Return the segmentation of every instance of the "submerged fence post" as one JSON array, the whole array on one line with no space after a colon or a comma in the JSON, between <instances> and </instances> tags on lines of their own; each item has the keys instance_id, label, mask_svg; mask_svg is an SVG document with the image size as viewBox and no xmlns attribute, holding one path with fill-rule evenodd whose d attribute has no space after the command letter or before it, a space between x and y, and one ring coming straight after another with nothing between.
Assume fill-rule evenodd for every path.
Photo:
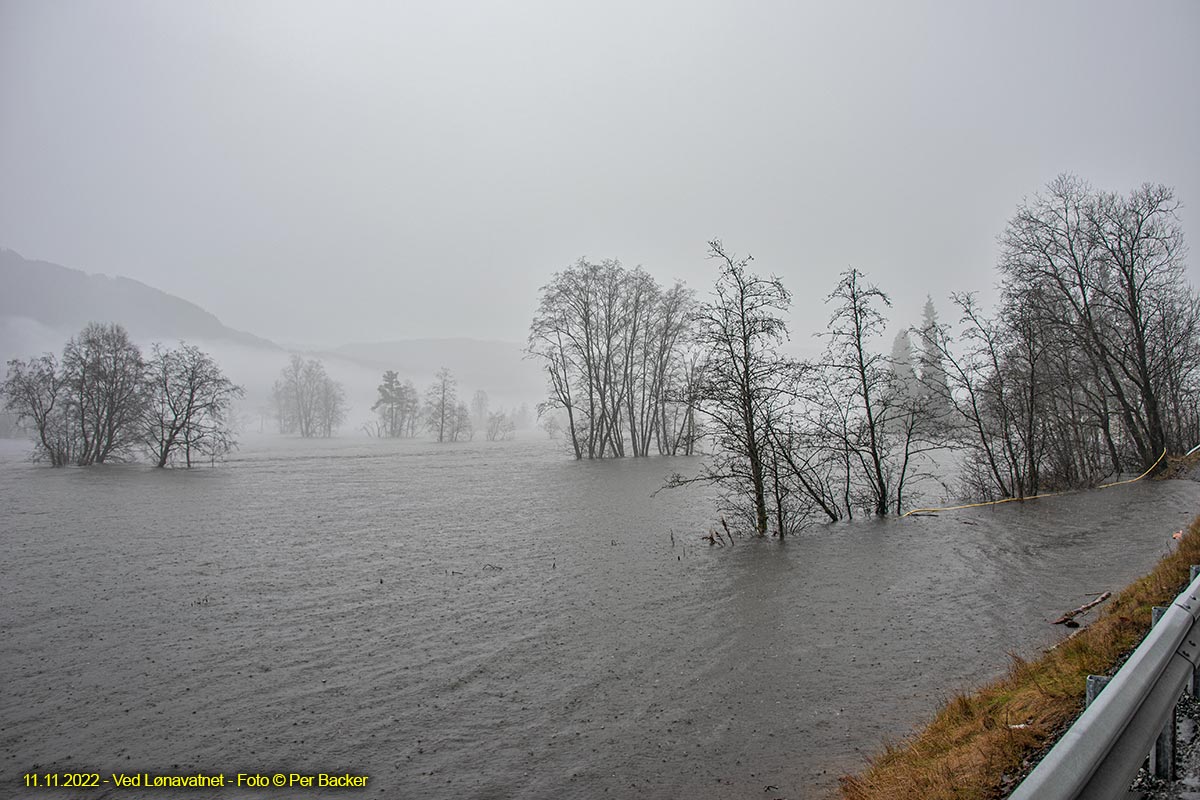
<instances>
[{"instance_id":1,"label":"submerged fence post","mask_svg":"<svg viewBox=\"0 0 1200 800\"><path fill-rule=\"evenodd\" d=\"M1167 780L1175 780L1175 744L1177 731L1175 710L1173 706L1168 719L1163 729L1159 734L1149 754L1149 765L1151 774L1156 777ZM1153 606L1152 611L1152 627L1158 623L1169 607ZM1193 670L1193 682L1195 679L1195 670ZM1197 569L1194 565L1193 572Z\"/></svg>"}]
</instances>

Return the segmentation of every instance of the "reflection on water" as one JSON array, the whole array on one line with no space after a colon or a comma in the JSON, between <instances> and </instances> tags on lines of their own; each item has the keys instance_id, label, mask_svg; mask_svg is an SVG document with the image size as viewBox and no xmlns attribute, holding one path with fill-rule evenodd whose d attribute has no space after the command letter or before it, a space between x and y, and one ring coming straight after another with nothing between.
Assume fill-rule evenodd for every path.
<instances>
[{"instance_id":1,"label":"reflection on water","mask_svg":"<svg viewBox=\"0 0 1200 800\"><path fill-rule=\"evenodd\" d=\"M34 764L97 770L357 772L371 775L368 793L391 797L823 797L887 737L901 736L948 694L999 673L1010 650L1030 654L1063 634L1045 621L1146 571L1171 545L1170 534L1200 511L1200 483L1143 483L1092 493L925 517L824 526L786 543L742 541L732 548L711 548L698 540L714 520L710 496L697 488L650 495L682 462L658 459L577 463L545 441L452 445L375 441L306 442L264 439L218 470L161 472L135 466L53 471L8 458L0 468L0 522L5 552L0 575L2 797Z\"/></svg>"}]
</instances>

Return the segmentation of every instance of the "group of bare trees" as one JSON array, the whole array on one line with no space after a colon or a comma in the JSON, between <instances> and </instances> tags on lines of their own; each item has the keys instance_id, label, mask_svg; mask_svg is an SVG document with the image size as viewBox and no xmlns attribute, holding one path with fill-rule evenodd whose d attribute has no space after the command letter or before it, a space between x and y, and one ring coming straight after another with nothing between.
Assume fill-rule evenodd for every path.
<instances>
[{"instance_id":1,"label":"group of bare trees","mask_svg":"<svg viewBox=\"0 0 1200 800\"><path fill-rule=\"evenodd\" d=\"M750 257L737 259L719 241L712 241L708 253L721 266L712 302L701 305L697 318L697 338L709 355L697 392L715 447L698 476L672 478L673 486L700 481L721 487L724 510L762 536L772 529L781 538L814 518L833 520L852 517L859 508L880 515L899 510L915 456L936 446L928 426L929 394L904 381L893 360L871 350L869 345L887 323L882 312L891 302L856 269L843 273L829 300L833 305L826 350L817 362L789 360L778 350L789 334L784 317L790 306L790 295L777 277L763 277L750 271Z\"/></svg>"},{"instance_id":2,"label":"group of bare trees","mask_svg":"<svg viewBox=\"0 0 1200 800\"><path fill-rule=\"evenodd\" d=\"M1110 473L1147 470L1156 465L1164 452L1181 452L1200 441L1200 301L1185 277L1183 233L1176 214L1178 203L1171 188L1146 184L1125 196L1096 190L1075 177L1061 176L1044 193L1021 205L1001 238L1002 299L997 313L989 318L971 295L954 296L961 315L957 343L948 327L938 330L938 343L952 369L946 398L956 407L957 435L970 454L968 482L978 494L1005 497L1027 497L1042 491L1093 483Z\"/></svg>"},{"instance_id":3,"label":"group of bare trees","mask_svg":"<svg viewBox=\"0 0 1200 800\"><path fill-rule=\"evenodd\" d=\"M696 390L702 360L697 344L690 336L695 308L693 294L680 283L664 290L641 268L629 270L613 259L594 264L583 259L555 276L542 290L540 305L529 332L528 352L543 361L550 385L550 397L539 409L539 414L562 412L573 453L576 459L649 455L652 446L661 454L692 453L699 433L696 421Z\"/></svg>"},{"instance_id":4,"label":"group of bare trees","mask_svg":"<svg viewBox=\"0 0 1200 800\"><path fill-rule=\"evenodd\" d=\"M173 349L154 344L148 361L120 325L91 323L66 343L61 360L50 353L30 360L10 360L2 390L5 408L33 429L38 457L56 466L98 464L127 458L144 450L158 468L179 462L190 468L196 459L211 459L224 455L235 445L230 418L231 405L244 391L227 379L210 356L187 343Z\"/></svg>"},{"instance_id":5,"label":"group of bare trees","mask_svg":"<svg viewBox=\"0 0 1200 800\"><path fill-rule=\"evenodd\" d=\"M680 284L665 293L641 270L626 271L616 262L579 262L546 285L530 332L529 352L543 360L551 394L545 407L561 410L576 458L648 454L652 440L660 453L692 452L697 437L707 434L712 449L699 475L673 477L672 486L701 481L720 487L725 510L757 533L784 536L812 519L838 520L859 513L901 513L915 475L930 464L919 456L941 448L965 452L964 490L975 497L1028 497L1047 490L1090 485L1107 475L1148 469L1200 442L1200 299L1186 280L1183 236L1172 189L1147 184L1125 196L1095 190L1074 177L1059 177L1043 195L1021 205L1002 238L1000 305L989 317L969 294L952 295L961 317L957 334L939 322L929 299L921 326L900 333L889 357L873 348L887 324L888 297L856 270L845 271L828 299L832 312L821 358L802 362L782 355L790 295L778 278L754 274L749 259L732 256L718 240L708 244L720 271L710 301L698 305Z\"/></svg>"},{"instance_id":6,"label":"group of bare trees","mask_svg":"<svg viewBox=\"0 0 1200 800\"><path fill-rule=\"evenodd\" d=\"M869 351L869 342L886 324L880 310L889 299L854 270L845 273L830 298L835 304L826 356L817 363L790 360L779 350L788 337L786 317L792 297L778 278L754 274L749 257L736 258L718 241L711 241L708 255L720 265L712 299L696 304L691 292L679 284L664 292L642 269L628 271L613 260L595 264L584 261L559 274L543 289L541 305L530 330L529 352L543 360L551 395L543 410L561 410L575 458L594 458L649 455L652 443L660 454L692 454L701 435L708 435L712 450L698 475L673 477L672 485L701 482L719 486L725 510L762 536L772 529L784 536L815 516L834 520L852 516L859 508L883 514L900 507L914 456L933 447L926 411L932 406L931 391L903 387L889 359Z\"/></svg>"},{"instance_id":7,"label":"group of bare trees","mask_svg":"<svg viewBox=\"0 0 1200 800\"><path fill-rule=\"evenodd\" d=\"M297 433L303 438L330 437L345 420L347 409L344 390L341 384L328 376L321 361L293 355L288 364L281 372L272 389L272 405L281 433Z\"/></svg>"}]
</instances>

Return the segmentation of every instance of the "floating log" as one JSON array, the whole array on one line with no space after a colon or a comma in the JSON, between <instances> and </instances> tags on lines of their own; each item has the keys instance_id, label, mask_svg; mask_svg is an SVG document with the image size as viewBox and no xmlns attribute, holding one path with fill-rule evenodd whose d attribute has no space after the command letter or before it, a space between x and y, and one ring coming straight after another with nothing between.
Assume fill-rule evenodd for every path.
<instances>
[{"instance_id":1,"label":"floating log","mask_svg":"<svg viewBox=\"0 0 1200 800\"><path fill-rule=\"evenodd\" d=\"M1074 617L1084 613L1103 602L1111 597L1111 592L1107 591L1093 600L1071 611L1067 612L1050 624L1066 624L1070 627L1075 627L1070 624Z\"/></svg>"}]
</instances>

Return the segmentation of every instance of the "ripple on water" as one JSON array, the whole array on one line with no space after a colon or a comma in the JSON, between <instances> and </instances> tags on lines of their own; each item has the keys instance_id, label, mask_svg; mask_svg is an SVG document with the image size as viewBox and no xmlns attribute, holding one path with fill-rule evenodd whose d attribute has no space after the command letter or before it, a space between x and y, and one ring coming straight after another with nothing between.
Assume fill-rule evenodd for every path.
<instances>
[{"instance_id":1,"label":"ripple on water","mask_svg":"<svg viewBox=\"0 0 1200 800\"><path fill-rule=\"evenodd\" d=\"M362 771L385 797L760 797L768 785L787 797L818 797L833 790L838 775L930 713L940 698L1002 671L1008 651L1033 652L1062 634L1045 621L1100 591L1120 588L1170 548L1170 534L1200 511L1200 484L1178 480L942 515L821 527L786 543L741 541L730 549L700 543L715 516L710 495L698 488L652 494L667 474L699 463L658 459L576 464L546 441L437 446L413 442L261 440L219 470L160 472L137 466L51 470L5 456L0 467L0 523L6 555L0 565L1 717L5 794L33 764L101 770Z\"/></svg>"}]
</instances>

